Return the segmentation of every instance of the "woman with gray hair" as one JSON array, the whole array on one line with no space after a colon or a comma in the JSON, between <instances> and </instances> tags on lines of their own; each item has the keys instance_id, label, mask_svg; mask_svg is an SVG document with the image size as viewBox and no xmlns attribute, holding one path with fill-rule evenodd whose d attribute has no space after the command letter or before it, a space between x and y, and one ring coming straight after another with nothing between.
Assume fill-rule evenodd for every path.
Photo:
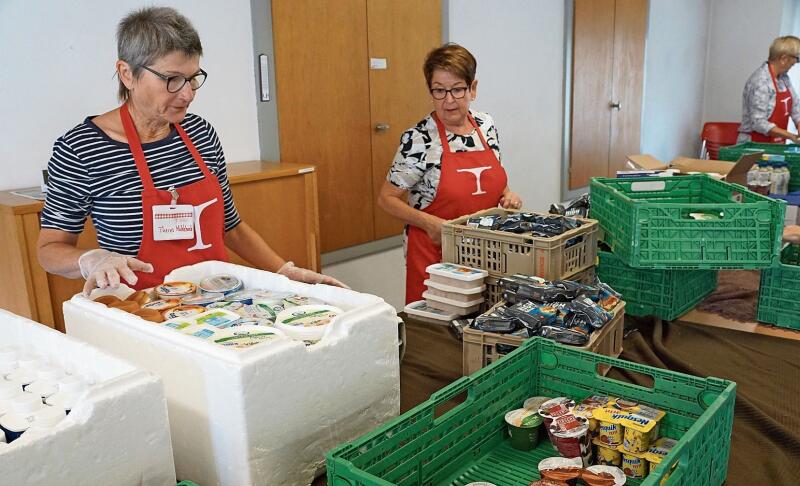
<instances>
[{"instance_id":1,"label":"woman with gray hair","mask_svg":"<svg viewBox=\"0 0 800 486\"><path fill-rule=\"evenodd\" d=\"M800 104L796 93L791 84L787 73L800 59L800 39L794 36L783 36L775 39L770 47L768 60L752 74L746 83L743 93L742 121L739 130L738 143L749 141L772 143L783 143L785 139L798 142L798 135L788 131L788 123L790 116L796 125L800 127Z\"/></svg>"},{"instance_id":2,"label":"woman with gray hair","mask_svg":"<svg viewBox=\"0 0 800 486\"><path fill-rule=\"evenodd\" d=\"M42 214L38 250L40 263L49 272L71 278L86 278L85 293L96 287L116 287L123 280L136 289L156 286L174 268L207 260L228 260L226 246L258 268L283 274L291 279L311 283L342 284L334 279L283 261L253 229L240 220L231 195L223 151L215 130L207 121L186 111L208 75L199 65L202 47L198 34L188 20L172 8L149 8L136 11L123 18L117 29L119 93L122 106L97 116L91 116L56 140L48 167L48 194ZM75 246L89 214L95 226L100 249L85 251Z\"/></svg>"}]
</instances>

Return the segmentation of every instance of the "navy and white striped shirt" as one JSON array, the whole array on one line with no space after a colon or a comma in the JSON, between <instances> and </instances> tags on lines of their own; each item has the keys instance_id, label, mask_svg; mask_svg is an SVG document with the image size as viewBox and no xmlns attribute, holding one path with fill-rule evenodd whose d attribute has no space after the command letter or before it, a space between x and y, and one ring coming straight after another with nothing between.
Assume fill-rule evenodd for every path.
<instances>
[{"instance_id":1,"label":"navy and white striped shirt","mask_svg":"<svg viewBox=\"0 0 800 486\"><path fill-rule=\"evenodd\" d=\"M93 123L91 117L56 140L48 167L48 187L46 201L41 216L41 227L55 229L77 234L82 232L86 218L90 214L96 228L99 247L127 255L137 255L141 243L143 230L141 193L143 186L128 144L113 140ZM141 145L156 189L178 188L203 179L203 174L174 127L165 139ZM217 177L221 186L224 200L225 232L233 229L240 221L229 187L223 150L215 131L209 123L197 115L187 114L181 124L211 172Z\"/></svg>"}]
</instances>

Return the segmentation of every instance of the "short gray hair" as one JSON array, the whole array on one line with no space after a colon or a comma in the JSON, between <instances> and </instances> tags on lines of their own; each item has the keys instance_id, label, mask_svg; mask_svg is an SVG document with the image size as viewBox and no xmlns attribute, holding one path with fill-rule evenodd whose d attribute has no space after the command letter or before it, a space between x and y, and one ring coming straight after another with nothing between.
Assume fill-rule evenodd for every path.
<instances>
[{"instance_id":1,"label":"short gray hair","mask_svg":"<svg viewBox=\"0 0 800 486\"><path fill-rule=\"evenodd\" d=\"M142 72L142 66L150 65L159 58L174 52L180 52L187 56L202 56L202 47L199 35L188 19L173 8L165 7L147 7L132 12L123 18L118 25L117 36L118 59L126 62L130 65L134 78L138 78ZM118 97L123 102L129 98L129 91L120 79Z\"/></svg>"}]
</instances>

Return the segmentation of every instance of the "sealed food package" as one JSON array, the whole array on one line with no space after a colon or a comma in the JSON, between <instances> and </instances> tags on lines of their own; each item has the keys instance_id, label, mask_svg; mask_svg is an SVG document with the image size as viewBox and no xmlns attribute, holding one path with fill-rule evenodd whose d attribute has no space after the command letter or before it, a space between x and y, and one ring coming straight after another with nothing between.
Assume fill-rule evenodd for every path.
<instances>
[{"instance_id":1,"label":"sealed food package","mask_svg":"<svg viewBox=\"0 0 800 486\"><path fill-rule=\"evenodd\" d=\"M243 288L243 284L241 280L235 276L223 274L206 277L202 279L199 284L198 287L201 293L220 293L227 295L238 291Z\"/></svg>"},{"instance_id":2,"label":"sealed food package","mask_svg":"<svg viewBox=\"0 0 800 486\"><path fill-rule=\"evenodd\" d=\"M304 306L289 307L277 315L275 322L275 327L294 339L316 341L321 340L327 329L339 315L343 313L341 309L333 306L323 305L302 305Z\"/></svg>"},{"instance_id":3,"label":"sealed food package","mask_svg":"<svg viewBox=\"0 0 800 486\"><path fill-rule=\"evenodd\" d=\"M592 440L592 442L595 446L596 453L595 462L599 465L607 465L620 467L622 463L622 453L616 448L619 446L611 446L600 441L598 437Z\"/></svg>"},{"instance_id":4,"label":"sealed food package","mask_svg":"<svg viewBox=\"0 0 800 486\"><path fill-rule=\"evenodd\" d=\"M196 292L197 288L195 284L191 282L166 282L155 287L154 291L161 299L180 298L191 296Z\"/></svg>"},{"instance_id":5,"label":"sealed food package","mask_svg":"<svg viewBox=\"0 0 800 486\"><path fill-rule=\"evenodd\" d=\"M607 406L615 401L616 398L604 395L591 395L575 405L572 410L572 413L577 416L585 418L589 421L589 427L593 437L599 436L599 423L593 416L593 410L598 408Z\"/></svg>"},{"instance_id":6,"label":"sealed food package","mask_svg":"<svg viewBox=\"0 0 800 486\"><path fill-rule=\"evenodd\" d=\"M573 458L557 457L549 457L539 462L538 467L539 472L542 479L572 484L572 482L580 477L583 467L583 463L580 457Z\"/></svg>"},{"instance_id":7,"label":"sealed food package","mask_svg":"<svg viewBox=\"0 0 800 486\"><path fill-rule=\"evenodd\" d=\"M604 465L594 465L586 468L582 473L581 478L586 486L623 486L626 482L626 477L624 473L619 467Z\"/></svg>"},{"instance_id":8,"label":"sealed food package","mask_svg":"<svg viewBox=\"0 0 800 486\"><path fill-rule=\"evenodd\" d=\"M567 414L553 419L549 427L550 436L553 444L556 449L562 457L572 458L577 457L581 458L583 466L591 465L592 461L592 450L588 422L586 419L571 414Z\"/></svg>"},{"instance_id":9,"label":"sealed food package","mask_svg":"<svg viewBox=\"0 0 800 486\"><path fill-rule=\"evenodd\" d=\"M226 329L213 337L213 342L222 346L237 349L244 349L276 339L280 338L284 336L282 332L276 329L264 326L239 326Z\"/></svg>"},{"instance_id":10,"label":"sealed food package","mask_svg":"<svg viewBox=\"0 0 800 486\"><path fill-rule=\"evenodd\" d=\"M655 440L658 434L660 420L664 417L665 412L630 400L617 399L610 406L598 408L593 411L593 417L600 422L601 430L601 440L610 445L619 445L629 452L642 453L646 452ZM602 440L605 426L610 430L614 430L613 442L610 435L606 435L606 440ZM621 444L617 444L621 435Z\"/></svg>"},{"instance_id":11,"label":"sealed food package","mask_svg":"<svg viewBox=\"0 0 800 486\"><path fill-rule=\"evenodd\" d=\"M674 439L663 437L655 441L655 442L648 450L645 455L645 459L649 462L649 472L652 473L653 471L670 452L678 442Z\"/></svg>"},{"instance_id":12,"label":"sealed food package","mask_svg":"<svg viewBox=\"0 0 800 486\"><path fill-rule=\"evenodd\" d=\"M648 475L647 461L644 454L627 451L620 446L619 449L622 455L622 469L625 475L632 478L643 478Z\"/></svg>"},{"instance_id":13,"label":"sealed food package","mask_svg":"<svg viewBox=\"0 0 800 486\"><path fill-rule=\"evenodd\" d=\"M550 339L559 343L578 346L584 346L588 343L590 338L589 333L582 329L577 327L567 329L562 327L545 325L540 328L540 336Z\"/></svg>"},{"instance_id":14,"label":"sealed food package","mask_svg":"<svg viewBox=\"0 0 800 486\"><path fill-rule=\"evenodd\" d=\"M188 297L182 299L182 305L195 305L204 307L219 301L223 300L225 294L219 293L203 293L205 294L196 295Z\"/></svg>"},{"instance_id":15,"label":"sealed food package","mask_svg":"<svg viewBox=\"0 0 800 486\"><path fill-rule=\"evenodd\" d=\"M571 413L572 408L575 406L575 401L567 397L556 397L541 404L538 410L538 412L543 418L544 427L552 441L552 436L550 430L550 425L555 418Z\"/></svg>"},{"instance_id":16,"label":"sealed food package","mask_svg":"<svg viewBox=\"0 0 800 486\"><path fill-rule=\"evenodd\" d=\"M590 206L590 197L588 193L571 200L563 204L559 203L555 203L551 204L549 211L551 214L555 214L574 217L580 217L584 218L588 217Z\"/></svg>"},{"instance_id":17,"label":"sealed food package","mask_svg":"<svg viewBox=\"0 0 800 486\"><path fill-rule=\"evenodd\" d=\"M181 317L189 317L195 315L200 314L206 311L205 307L200 306L188 305L181 305L167 310L162 312L163 317L168 320Z\"/></svg>"}]
</instances>

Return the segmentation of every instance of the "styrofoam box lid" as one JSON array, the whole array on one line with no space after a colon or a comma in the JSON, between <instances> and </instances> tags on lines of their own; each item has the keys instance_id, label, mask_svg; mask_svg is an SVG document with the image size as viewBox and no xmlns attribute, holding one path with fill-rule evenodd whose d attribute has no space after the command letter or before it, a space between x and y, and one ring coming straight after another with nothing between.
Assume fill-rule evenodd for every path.
<instances>
[{"instance_id":1,"label":"styrofoam box lid","mask_svg":"<svg viewBox=\"0 0 800 486\"><path fill-rule=\"evenodd\" d=\"M488 276L488 271L450 263L436 263L426 267L426 273L468 282L482 280Z\"/></svg>"},{"instance_id":2,"label":"styrofoam box lid","mask_svg":"<svg viewBox=\"0 0 800 486\"><path fill-rule=\"evenodd\" d=\"M421 295L426 299L435 301L465 309L473 307L480 304L485 300L483 296L481 296L477 299L467 302L462 302L455 300L431 294L431 293L426 291Z\"/></svg>"},{"instance_id":3,"label":"styrofoam box lid","mask_svg":"<svg viewBox=\"0 0 800 486\"><path fill-rule=\"evenodd\" d=\"M432 288L443 291L448 292L452 292L461 294L466 295L477 294L482 293L486 289L486 285L484 284L480 286L472 288L463 288L451 286L438 282L434 281L430 279L426 279L424 283L428 288Z\"/></svg>"},{"instance_id":4,"label":"styrofoam box lid","mask_svg":"<svg viewBox=\"0 0 800 486\"><path fill-rule=\"evenodd\" d=\"M449 314L444 311L430 307L425 300L419 300L405 306L404 310L407 314L419 316L437 320L448 321L458 318L457 314Z\"/></svg>"}]
</instances>

